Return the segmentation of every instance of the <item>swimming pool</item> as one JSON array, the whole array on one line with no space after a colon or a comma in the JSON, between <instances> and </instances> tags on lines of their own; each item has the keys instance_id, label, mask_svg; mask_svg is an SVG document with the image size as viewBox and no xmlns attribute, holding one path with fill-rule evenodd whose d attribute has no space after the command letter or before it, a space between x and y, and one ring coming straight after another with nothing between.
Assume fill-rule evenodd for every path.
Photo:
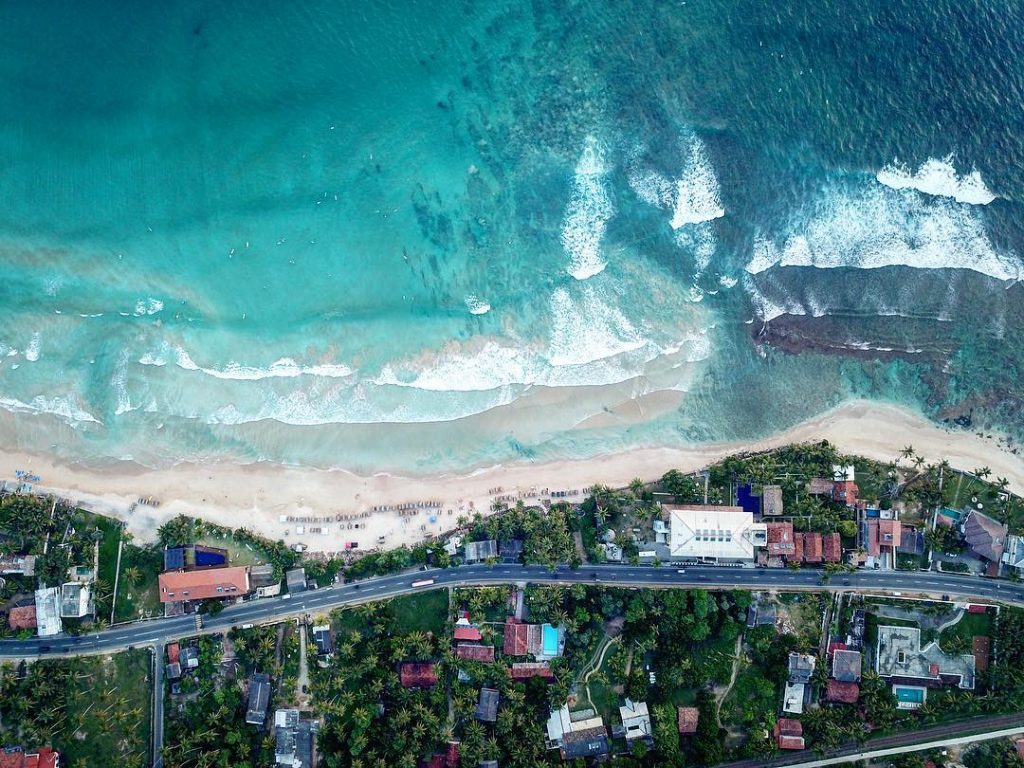
<instances>
[{"instance_id":1,"label":"swimming pool","mask_svg":"<svg viewBox=\"0 0 1024 768\"><path fill-rule=\"evenodd\" d=\"M926 694L926 689L921 687L894 685L893 691L898 703L897 706L901 709L915 709L921 706L925 702Z\"/></svg>"},{"instance_id":2,"label":"swimming pool","mask_svg":"<svg viewBox=\"0 0 1024 768\"><path fill-rule=\"evenodd\" d=\"M550 624L544 624L542 628L542 644L543 654L547 656L558 656L558 630Z\"/></svg>"}]
</instances>

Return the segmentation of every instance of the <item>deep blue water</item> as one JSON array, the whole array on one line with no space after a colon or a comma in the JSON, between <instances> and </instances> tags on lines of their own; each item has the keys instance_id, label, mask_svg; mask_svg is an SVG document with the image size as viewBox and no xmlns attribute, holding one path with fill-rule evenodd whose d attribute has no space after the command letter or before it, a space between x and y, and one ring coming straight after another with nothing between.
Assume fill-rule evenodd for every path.
<instances>
[{"instance_id":1,"label":"deep blue water","mask_svg":"<svg viewBox=\"0 0 1024 768\"><path fill-rule=\"evenodd\" d=\"M0 203L0 398L3 444L96 461L130 457L151 465L211 457L349 467L429 470L526 457L586 454L643 443L751 437L780 429L854 396L904 403L934 418L1022 433L1021 382L1024 149L1024 3L890 1L808 2L403 2L205 3L17 2L0 5ZM636 422L623 403L661 390L677 394Z\"/></svg>"}]
</instances>

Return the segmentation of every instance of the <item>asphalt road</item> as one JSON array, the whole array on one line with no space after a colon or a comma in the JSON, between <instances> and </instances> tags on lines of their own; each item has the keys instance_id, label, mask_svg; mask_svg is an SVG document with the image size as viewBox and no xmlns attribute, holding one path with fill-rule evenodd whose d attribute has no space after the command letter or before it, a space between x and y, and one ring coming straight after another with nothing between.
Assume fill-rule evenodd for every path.
<instances>
[{"instance_id":1,"label":"asphalt road","mask_svg":"<svg viewBox=\"0 0 1024 768\"><path fill-rule=\"evenodd\" d=\"M233 626L277 621L308 613L321 613L345 605L389 598L396 595L440 587L522 582L543 583L583 583L622 587L692 587L716 590L735 588L755 590L760 589L853 591L901 596L928 595L937 597L976 598L1024 606L1024 584L967 576L929 572L860 571L834 574L826 585L821 583L822 571L813 569L780 569L689 566L681 572L673 566L590 565L574 570L562 565L553 571L543 566L502 564L465 566L392 575L275 598L252 600L228 607L219 614L205 617L205 632L225 631ZM22 640L0 640L0 658L20 658L114 652L131 646L170 641L198 634L193 615L139 621L80 636L60 636ZM433 579L433 585L412 588L412 581Z\"/></svg>"},{"instance_id":2,"label":"asphalt road","mask_svg":"<svg viewBox=\"0 0 1024 768\"><path fill-rule=\"evenodd\" d=\"M782 768L786 766L796 767L822 763L821 758L833 758L852 757L869 752L916 745L924 745L957 736L976 735L980 737L989 732L1012 728L1024 729L1024 713L1014 713L943 724L871 739L863 745L847 744L822 756L811 750L794 751L773 759L758 758L722 764L721 768Z\"/></svg>"}]
</instances>

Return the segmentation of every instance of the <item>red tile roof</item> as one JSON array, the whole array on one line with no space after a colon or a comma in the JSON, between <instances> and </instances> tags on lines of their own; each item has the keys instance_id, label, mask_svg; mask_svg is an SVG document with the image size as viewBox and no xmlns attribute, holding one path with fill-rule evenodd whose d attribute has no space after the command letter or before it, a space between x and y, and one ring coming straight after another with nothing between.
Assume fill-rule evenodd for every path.
<instances>
[{"instance_id":1,"label":"red tile roof","mask_svg":"<svg viewBox=\"0 0 1024 768\"><path fill-rule=\"evenodd\" d=\"M503 651L506 656L521 656L527 654L528 625L518 621L514 618L510 618L505 622L504 633L504 646Z\"/></svg>"},{"instance_id":2,"label":"red tile roof","mask_svg":"<svg viewBox=\"0 0 1024 768\"><path fill-rule=\"evenodd\" d=\"M879 530L879 521L875 520L868 520L866 524L866 539L865 546L868 556L877 557L880 555Z\"/></svg>"},{"instance_id":3,"label":"red tile roof","mask_svg":"<svg viewBox=\"0 0 1024 768\"><path fill-rule=\"evenodd\" d=\"M479 629L475 627L460 626L456 626L454 632L454 640L478 641L482 639L482 636Z\"/></svg>"},{"instance_id":4,"label":"red tile roof","mask_svg":"<svg viewBox=\"0 0 1024 768\"><path fill-rule=\"evenodd\" d=\"M804 749L804 740L802 737L802 724L797 720L785 718L779 718L775 727L774 733L779 749Z\"/></svg>"},{"instance_id":5,"label":"red tile roof","mask_svg":"<svg viewBox=\"0 0 1024 768\"><path fill-rule=\"evenodd\" d=\"M526 662L520 663L513 663L511 669L511 676L513 680L518 680L527 679L533 677L540 677L546 679L550 679L554 677L553 672L547 662L538 662L536 663Z\"/></svg>"},{"instance_id":6,"label":"red tile roof","mask_svg":"<svg viewBox=\"0 0 1024 768\"><path fill-rule=\"evenodd\" d=\"M780 749L789 750L801 750L805 748L805 743L803 737L779 736L777 739L777 744Z\"/></svg>"},{"instance_id":7,"label":"red tile roof","mask_svg":"<svg viewBox=\"0 0 1024 768\"><path fill-rule=\"evenodd\" d=\"M49 748L41 748L37 754L28 755L24 764L24 768L55 768L58 764L58 753Z\"/></svg>"},{"instance_id":8,"label":"red tile roof","mask_svg":"<svg viewBox=\"0 0 1024 768\"><path fill-rule=\"evenodd\" d=\"M808 563L820 563L822 560L822 534L813 532L804 534L804 561Z\"/></svg>"},{"instance_id":9,"label":"red tile roof","mask_svg":"<svg viewBox=\"0 0 1024 768\"><path fill-rule=\"evenodd\" d=\"M174 642L167 645L167 649L168 663L175 663L180 661L180 648L179 643Z\"/></svg>"},{"instance_id":10,"label":"red tile roof","mask_svg":"<svg viewBox=\"0 0 1024 768\"><path fill-rule=\"evenodd\" d=\"M447 768L459 768L460 758L460 743L456 741L452 741L447 744L446 756Z\"/></svg>"},{"instance_id":11,"label":"red tile roof","mask_svg":"<svg viewBox=\"0 0 1024 768\"><path fill-rule=\"evenodd\" d=\"M432 686L437 683L437 675L434 663L419 663L407 662L400 665L400 679L403 687L427 687Z\"/></svg>"},{"instance_id":12,"label":"red tile roof","mask_svg":"<svg viewBox=\"0 0 1024 768\"><path fill-rule=\"evenodd\" d=\"M793 553L795 547L793 525L790 521L783 523L767 523L767 548L769 553L773 555L787 555Z\"/></svg>"},{"instance_id":13,"label":"red tile roof","mask_svg":"<svg viewBox=\"0 0 1024 768\"><path fill-rule=\"evenodd\" d=\"M804 534L800 533L796 533L794 536L794 542L795 546L793 554L786 559L793 560L791 561L799 562L803 560L804 552Z\"/></svg>"},{"instance_id":14,"label":"red tile roof","mask_svg":"<svg viewBox=\"0 0 1024 768\"><path fill-rule=\"evenodd\" d=\"M848 507L856 505L859 489L855 482L850 480L844 480L834 482L832 495L834 500L845 503Z\"/></svg>"},{"instance_id":15,"label":"red tile roof","mask_svg":"<svg viewBox=\"0 0 1024 768\"><path fill-rule=\"evenodd\" d=\"M470 660L487 663L493 662L495 657L495 650L493 646L487 645L483 645L467 644L463 643L458 645L455 652L457 657L461 659Z\"/></svg>"},{"instance_id":16,"label":"red tile roof","mask_svg":"<svg viewBox=\"0 0 1024 768\"><path fill-rule=\"evenodd\" d=\"M976 672L982 672L988 669L990 657L990 641L989 637L980 635L974 635L972 641L972 653L976 660Z\"/></svg>"},{"instance_id":17,"label":"red tile roof","mask_svg":"<svg viewBox=\"0 0 1024 768\"><path fill-rule=\"evenodd\" d=\"M897 520L880 520L878 526L879 546L896 547L900 546L902 535L902 524Z\"/></svg>"},{"instance_id":18,"label":"red tile roof","mask_svg":"<svg viewBox=\"0 0 1024 768\"><path fill-rule=\"evenodd\" d=\"M0 750L0 768L56 768L60 754L47 747L41 748L35 752L27 753L20 747L7 747Z\"/></svg>"},{"instance_id":19,"label":"red tile roof","mask_svg":"<svg viewBox=\"0 0 1024 768\"><path fill-rule=\"evenodd\" d=\"M829 679L827 684L826 693L826 698L830 701L835 702L852 704L857 702L859 695L859 685L854 682L844 682L833 679Z\"/></svg>"},{"instance_id":20,"label":"red tile roof","mask_svg":"<svg viewBox=\"0 0 1024 768\"><path fill-rule=\"evenodd\" d=\"M699 709L695 707L678 707L678 716L677 718L678 730L680 734L692 734L696 733L699 716Z\"/></svg>"},{"instance_id":21,"label":"red tile roof","mask_svg":"<svg viewBox=\"0 0 1024 768\"><path fill-rule=\"evenodd\" d=\"M11 629L30 629L36 627L36 608L33 604L32 606L17 607L10 609L8 617L8 624Z\"/></svg>"},{"instance_id":22,"label":"red tile roof","mask_svg":"<svg viewBox=\"0 0 1024 768\"><path fill-rule=\"evenodd\" d=\"M787 718L778 718L775 730L777 735L796 736L801 736L803 731L802 724L799 720Z\"/></svg>"},{"instance_id":23,"label":"red tile roof","mask_svg":"<svg viewBox=\"0 0 1024 768\"><path fill-rule=\"evenodd\" d=\"M160 602L190 601L241 596L250 592L248 568L241 566L185 572L168 572L159 575Z\"/></svg>"},{"instance_id":24,"label":"red tile roof","mask_svg":"<svg viewBox=\"0 0 1024 768\"><path fill-rule=\"evenodd\" d=\"M833 533L824 537L823 542L823 555L825 562L840 562L842 554L841 539L839 533Z\"/></svg>"}]
</instances>

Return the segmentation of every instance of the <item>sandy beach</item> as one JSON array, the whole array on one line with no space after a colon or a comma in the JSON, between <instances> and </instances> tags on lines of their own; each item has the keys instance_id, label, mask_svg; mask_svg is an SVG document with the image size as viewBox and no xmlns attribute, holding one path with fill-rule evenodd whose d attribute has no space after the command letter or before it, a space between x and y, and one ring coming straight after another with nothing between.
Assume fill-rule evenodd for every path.
<instances>
[{"instance_id":1,"label":"sandy beach","mask_svg":"<svg viewBox=\"0 0 1024 768\"><path fill-rule=\"evenodd\" d=\"M999 440L934 425L918 415L889 405L856 400L771 437L747 442L702 444L682 448L650 447L583 460L506 464L464 473L411 478L379 473L365 478L342 470L314 470L267 464L185 464L156 472L128 462L99 471L63 465L41 456L0 451L0 479L14 480L16 469L28 470L42 478L35 489L71 499L89 508L125 520L137 541L153 540L158 525L181 512L233 527L244 526L270 537L307 545L312 552L336 552L355 541L361 550L410 544L455 527L458 516L489 512L495 498L539 497L544 491L575 491L567 499L582 500L584 489L596 483L623 486L634 478L653 480L672 468L692 472L736 452L764 450L794 442L829 440L843 451L881 460L893 460L904 446L911 445L928 461L948 460L954 467L969 470L983 465L1010 481L1011 490L1024 493L1024 458L1007 450ZM138 504L140 498L151 498L160 504Z\"/></svg>"}]
</instances>

